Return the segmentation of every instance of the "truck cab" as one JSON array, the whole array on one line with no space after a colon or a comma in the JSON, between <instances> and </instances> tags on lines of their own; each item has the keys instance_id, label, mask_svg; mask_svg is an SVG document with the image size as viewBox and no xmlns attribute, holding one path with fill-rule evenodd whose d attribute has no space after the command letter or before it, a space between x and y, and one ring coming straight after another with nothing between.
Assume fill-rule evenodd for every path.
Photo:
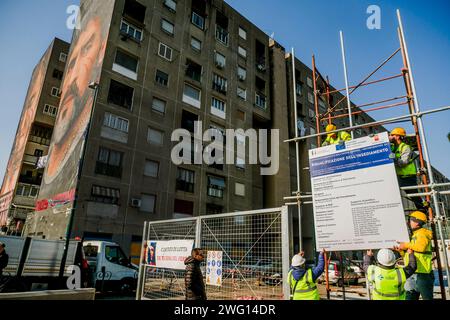
<instances>
[{"instance_id":1,"label":"truck cab","mask_svg":"<svg viewBox=\"0 0 450 320\"><path fill-rule=\"evenodd\" d=\"M136 288L137 280L138 267L130 262L119 245L113 242L101 241L83 241L83 249L85 257L88 262L90 271L90 286L94 286L97 290L106 291L111 290L116 291L120 291L124 293L130 293Z\"/></svg>"}]
</instances>

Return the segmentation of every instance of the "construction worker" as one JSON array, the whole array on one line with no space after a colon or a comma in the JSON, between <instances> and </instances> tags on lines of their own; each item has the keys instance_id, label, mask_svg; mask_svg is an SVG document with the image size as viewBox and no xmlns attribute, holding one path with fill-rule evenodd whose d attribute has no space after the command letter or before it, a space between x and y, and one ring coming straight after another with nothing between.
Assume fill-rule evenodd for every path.
<instances>
[{"instance_id":1,"label":"construction worker","mask_svg":"<svg viewBox=\"0 0 450 320\"><path fill-rule=\"evenodd\" d=\"M316 281L323 272L325 263L324 258L325 249L320 254L318 264L312 269L310 268L306 269L305 264L304 252L294 255L291 262L291 269L288 274L288 283L290 284L291 300L319 300L319 295L316 283Z\"/></svg>"},{"instance_id":2,"label":"construction worker","mask_svg":"<svg viewBox=\"0 0 450 320\"><path fill-rule=\"evenodd\" d=\"M427 222L427 217L425 213L418 211L414 211L409 217L409 223L413 233L410 242L406 243L400 243L395 249L399 251L403 256L403 251L409 249L413 250L417 263L417 269L415 273L407 282L405 286L407 300L418 300L421 295L423 300L433 300L434 275L432 265L432 232L424 227ZM405 264L407 264L409 260L409 256L404 257Z\"/></svg>"},{"instance_id":3,"label":"construction worker","mask_svg":"<svg viewBox=\"0 0 450 320\"><path fill-rule=\"evenodd\" d=\"M394 160L398 181L400 187L415 186L417 185L417 170L413 159L414 153L411 147L405 143L406 132L404 128L395 128L390 133L389 137L393 154L392 157ZM423 201L420 197L414 197L410 200L414 202L416 209L424 211L425 207ZM418 192L417 188L410 190L404 190L407 195Z\"/></svg>"},{"instance_id":4,"label":"construction worker","mask_svg":"<svg viewBox=\"0 0 450 320\"><path fill-rule=\"evenodd\" d=\"M408 265L403 268L396 267L396 257L393 251L389 249L380 249L377 255L377 259L378 265L375 265L372 250L367 250L367 255L370 259L370 265L366 265L366 258L364 267L368 281L371 286L372 295L371 300L406 300L405 284L408 278L414 275L416 268L416 260L412 250L408 249L409 261Z\"/></svg>"},{"instance_id":5,"label":"construction worker","mask_svg":"<svg viewBox=\"0 0 450 320\"><path fill-rule=\"evenodd\" d=\"M351 136L348 132L344 131L340 131L338 132L328 133L327 136L326 140L322 143L322 146L325 146L334 144L338 144L351 140ZM335 124L331 123L326 126L326 132L334 131L338 129L337 128Z\"/></svg>"}]
</instances>

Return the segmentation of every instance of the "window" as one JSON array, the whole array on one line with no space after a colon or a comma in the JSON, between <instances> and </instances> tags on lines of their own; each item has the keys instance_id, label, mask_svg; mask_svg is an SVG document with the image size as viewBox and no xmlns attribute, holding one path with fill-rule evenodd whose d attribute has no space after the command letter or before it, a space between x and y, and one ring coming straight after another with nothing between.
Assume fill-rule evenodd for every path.
<instances>
[{"instance_id":1,"label":"window","mask_svg":"<svg viewBox=\"0 0 450 320\"><path fill-rule=\"evenodd\" d=\"M311 88L313 88L313 83L311 78L309 77L307 77L307 85Z\"/></svg>"},{"instance_id":2,"label":"window","mask_svg":"<svg viewBox=\"0 0 450 320\"><path fill-rule=\"evenodd\" d=\"M207 176L207 195L212 197L223 198L223 194L225 187L225 179L221 177L213 176Z\"/></svg>"},{"instance_id":3,"label":"window","mask_svg":"<svg viewBox=\"0 0 450 320\"><path fill-rule=\"evenodd\" d=\"M239 65L237 70L238 78L240 81L244 81L246 78L247 72L246 74L246 69L240 66Z\"/></svg>"},{"instance_id":4,"label":"window","mask_svg":"<svg viewBox=\"0 0 450 320\"><path fill-rule=\"evenodd\" d=\"M145 162L144 175L150 177L154 177L154 178L158 177L159 171L159 162L154 161L150 160L146 160Z\"/></svg>"},{"instance_id":5,"label":"window","mask_svg":"<svg viewBox=\"0 0 450 320\"><path fill-rule=\"evenodd\" d=\"M96 164L95 171L96 174L104 175L119 178L121 177L122 167L123 153L106 148L100 146Z\"/></svg>"},{"instance_id":6,"label":"window","mask_svg":"<svg viewBox=\"0 0 450 320\"><path fill-rule=\"evenodd\" d=\"M266 109L266 99L265 95L264 95L260 93L256 93L255 98L255 105L260 108L262 109Z\"/></svg>"},{"instance_id":7,"label":"window","mask_svg":"<svg viewBox=\"0 0 450 320\"><path fill-rule=\"evenodd\" d=\"M111 80L110 85L108 96L108 102L128 109L131 109L132 105L133 95L134 90L133 88L118 82L114 80Z\"/></svg>"},{"instance_id":8,"label":"window","mask_svg":"<svg viewBox=\"0 0 450 320\"><path fill-rule=\"evenodd\" d=\"M123 132L128 133L129 123L130 122L126 119L110 113L106 112L104 118L104 120L103 125Z\"/></svg>"},{"instance_id":9,"label":"window","mask_svg":"<svg viewBox=\"0 0 450 320\"><path fill-rule=\"evenodd\" d=\"M163 43L160 42L159 45L158 55L164 58L169 61L173 60L172 59L172 52L173 52L172 48L171 48Z\"/></svg>"},{"instance_id":10,"label":"window","mask_svg":"<svg viewBox=\"0 0 450 320\"><path fill-rule=\"evenodd\" d=\"M178 168L177 171L176 190L188 192L192 193L194 192L195 176L195 172L190 170L187 170L182 168Z\"/></svg>"},{"instance_id":11,"label":"window","mask_svg":"<svg viewBox=\"0 0 450 320\"><path fill-rule=\"evenodd\" d=\"M177 5L176 1L172 0L164 0L164 6L170 10L170 11L175 12L176 10L176 3Z\"/></svg>"},{"instance_id":12,"label":"window","mask_svg":"<svg viewBox=\"0 0 450 320\"><path fill-rule=\"evenodd\" d=\"M296 85L296 94L300 96L302 95L302 84L297 82Z\"/></svg>"},{"instance_id":13,"label":"window","mask_svg":"<svg viewBox=\"0 0 450 320\"><path fill-rule=\"evenodd\" d=\"M128 260L125 255L122 250L119 246L106 246L105 249L105 257L109 262L120 265L127 265L125 264Z\"/></svg>"},{"instance_id":14,"label":"window","mask_svg":"<svg viewBox=\"0 0 450 320\"><path fill-rule=\"evenodd\" d=\"M212 89L223 94L226 94L227 90L227 79L224 78L216 74L213 74L213 84Z\"/></svg>"},{"instance_id":15,"label":"window","mask_svg":"<svg viewBox=\"0 0 450 320\"><path fill-rule=\"evenodd\" d=\"M257 70L263 72L266 70L266 59L265 57L266 45L265 45L261 42L257 40L256 39L255 46L255 59Z\"/></svg>"},{"instance_id":16,"label":"window","mask_svg":"<svg viewBox=\"0 0 450 320\"><path fill-rule=\"evenodd\" d=\"M183 102L184 102L197 108L200 108L201 102L201 91L185 83L183 93Z\"/></svg>"},{"instance_id":17,"label":"window","mask_svg":"<svg viewBox=\"0 0 450 320\"><path fill-rule=\"evenodd\" d=\"M202 70L202 66L196 63L191 60L187 59L186 64L186 76L196 81L200 82L201 80Z\"/></svg>"},{"instance_id":18,"label":"window","mask_svg":"<svg viewBox=\"0 0 450 320\"><path fill-rule=\"evenodd\" d=\"M55 78L59 80L62 80L63 76L63 71L57 70L59 69L54 69L52 74L53 78Z\"/></svg>"},{"instance_id":19,"label":"window","mask_svg":"<svg viewBox=\"0 0 450 320\"><path fill-rule=\"evenodd\" d=\"M212 204L206 204L206 214L208 215L219 214L223 212L223 207L218 205Z\"/></svg>"},{"instance_id":20,"label":"window","mask_svg":"<svg viewBox=\"0 0 450 320\"><path fill-rule=\"evenodd\" d=\"M174 215L181 217L193 216L194 212L194 203L190 201L175 199L174 204Z\"/></svg>"},{"instance_id":21,"label":"window","mask_svg":"<svg viewBox=\"0 0 450 320\"><path fill-rule=\"evenodd\" d=\"M311 127L310 130L310 135L312 135L316 134L316 130L315 129Z\"/></svg>"},{"instance_id":22,"label":"window","mask_svg":"<svg viewBox=\"0 0 450 320\"><path fill-rule=\"evenodd\" d=\"M155 129L149 128L148 129L147 141L151 144L161 145L163 144L163 140L164 134L163 132Z\"/></svg>"},{"instance_id":23,"label":"window","mask_svg":"<svg viewBox=\"0 0 450 320\"><path fill-rule=\"evenodd\" d=\"M155 97L153 97L152 106L152 110L159 112L164 114L165 112L166 105L166 101L164 101Z\"/></svg>"},{"instance_id":24,"label":"window","mask_svg":"<svg viewBox=\"0 0 450 320\"><path fill-rule=\"evenodd\" d=\"M315 120L315 111L310 108L309 109L309 114L308 112L309 117L313 119L314 118Z\"/></svg>"},{"instance_id":25,"label":"window","mask_svg":"<svg viewBox=\"0 0 450 320\"><path fill-rule=\"evenodd\" d=\"M201 41L194 37L191 37L191 46L194 50L199 51L201 51L201 47L202 45Z\"/></svg>"},{"instance_id":26,"label":"window","mask_svg":"<svg viewBox=\"0 0 450 320\"><path fill-rule=\"evenodd\" d=\"M142 24L144 23L146 8L145 6L134 0L126 0L125 3L123 14L125 16L127 16L133 19Z\"/></svg>"},{"instance_id":27,"label":"window","mask_svg":"<svg viewBox=\"0 0 450 320\"><path fill-rule=\"evenodd\" d=\"M246 49L242 48L244 47L238 46L238 53L241 57L245 58L247 57L247 53Z\"/></svg>"},{"instance_id":28,"label":"window","mask_svg":"<svg viewBox=\"0 0 450 320\"><path fill-rule=\"evenodd\" d=\"M216 25L216 39L223 44L227 46L228 46L229 35L227 30L218 25Z\"/></svg>"},{"instance_id":29,"label":"window","mask_svg":"<svg viewBox=\"0 0 450 320\"><path fill-rule=\"evenodd\" d=\"M211 106L211 113L221 118L225 119L225 112L226 106L225 102L213 97L212 99Z\"/></svg>"},{"instance_id":30,"label":"window","mask_svg":"<svg viewBox=\"0 0 450 320\"><path fill-rule=\"evenodd\" d=\"M192 12L191 19L192 24L193 24L202 30L204 30L204 28L205 18L195 12Z\"/></svg>"},{"instance_id":31,"label":"window","mask_svg":"<svg viewBox=\"0 0 450 320\"><path fill-rule=\"evenodd\" d=\"M143 37L143 30L126 21L122 19L120 29L120 33L126 38L128 37L138 42L141 42Z\"/></svg>"},{"instance_id":32,"label":"window","mask_svg":"<svg viewBox=\"0 0 450 320\"><path fill-rule=\"evenodd\" d=\"M245 101L247 97L247 90L240 87L237 87L237 96L244 100Z\"/></svg>"},{"instance_id":33,"label":"window","mask_svg":"<svg viewBox=\"0 0 450 320\"><path fill-rule=\"evenodd\" d=\"M148 194L142 194L141 197L141 202L140 211L150 213L154 213L155 211L156 199L156 195L150 195L152 194L146 195Z\"/></svg>"},{"instance_id":34,"label":"window","mask_svg":"<svg viewBox=\"0 0 450 320\"><path fill-rule=\"evenodd\" d=\"M62 53L61 51L59 58L59 62L60 61L64 63L65 63L67 59L67 55L66 53Z\"/></svg>"},{"instance_id":35,"label":"window","mask_svg":"<svg viewBox=\"0 0 450 320\"><path fill-rule=\"evenodd\" d=\"M14 193L18 196L33 198L36 198L39 192L39 186L32 185L20 183L17 186L16 193Z\"/></svg>"},{"instance_id":36,"label":"window","mask_svg":"<svg viewBox=\"0 0 450 320\"><path fill-rule=\"evenodd\" d=\"M242 120L240 121L245 121L245 112L241 110L236 110L236 115L237 119Z\"/></svg>"},{"instance_id":37,"label":"window","mask_svg":"<svg viewBox=\"0 0 450 320\"><path fill-rule=\"evenodd\" d=\"M226 64L226 60L225 56L217 52L215 54L215 63L217 68L222 69L224 68Z\"/></svg>"},{"instance_id":38,"label":"window","mask_svg":"<svg viewBox=\"0 0 450 320\"><path fill-rule=\"evenodd\" d=\"M60 98L59 97L61 96L61 92L60 92L59 88L55 87L52 87L51 94L52 96Z\"/></svg>"},{"instance_id":39,"label":"window","mask_svg":"<svg viewBox=\"0 0 450 320\"><path fill-rule=\"evenodd\" d=\"M43 113L52 117L56 117L58 110L58 108L57 107L46 104L45 103Z\"/></svg>"},{"instance_id":40,"label":"window","mask_svg":"<svg viewBox=\"0 0 450 320\"><path fill-rule=\"evenodd\" d=\"M247 38L247 32L241 27L239 27L239 37L240 37L244 40L248 39Z\"/></svg>"},{"instance_id":41,"label":"window","mask_svg":"<svg viewBox=\"0 0 450 320\"><path fill-rule=\"evenodd\" d=\"M314 104L314 97L312 93L308 92L308 102L311 102L309 103Z\"/></svg>"},{"instance_id":42,"label":"window","mask_svg":"<svg viewBox=\"0 0 450 320\"><path fill-rule=\"evenodd\" d=\"M118 202L120 198L120 189L104 187L103 186L93 185L92 188L91 193L91 197L93 201L98 202L110 204L118 204Z\"/></svg>"},{"instance_id":43,"label":"window","mask_svg":"<svg viewBox=\"0 0 450 320\"><path fill-rule=\"evenodd\" d=\"M318 101L321 111L321 112L325 112L326 111L326 107L324 101L320 98L319 97Z\"/></svg>"},{"instance_id":44,"label":"window","mask_svg":"<svg viewBox=\"0 0 450 320\"><path fill-rule=\"evenodd\" d=\"M239 169L244 170L245 168L245 159L242 158L238 156L236 156L236 164L235 166Z\"/></svg>"},{"instance_id":45,"label":"window","mask_svg":"<svg viewBox=\"0 0 450 320\"><path fill-rule=\"evenodd\" d=\"M168 87L166 86L168 86L169 75L157 69L155 79L156 83L162 86Z\"/></svg>"},{"instance_id":46,"label":"window","mask_svg":"<svg viewBox=\"0 0 450 320\"><path fill-rule=\"evenodd\" d=\"M162 30L171 35L175 34L174 33L174 25L168 21L164 19L162 19L161 22L161 26Z\"/></svg>"},{"instance_id":47,"label":"window","mask_svg":"<svg viewBox=\"0 0 450 320\"><path fill-rule=\"evenodd\" d=\"M134 80L137 80L138 59L120 50L117 50L112 70Z\"/></svg>"},{"instance_id":48,"label":"window","mask_svg":"<svg viewBox=\"0 0 450 320\"><path fill-rule=\"evenodd\" d=\"M198 121L198 115L195 114L185 110L182 111L181 128L182 128L187 130L191 132L194 132L195 122Z\"/></svg>"},{"instance_id":49,"label":"window","mask_svg":"<svg viewBox=\"0 0 450 320\"><path fill-rule=\"evenodd\" d=\"M245 195L245 185L240 183L235 183L235 195L236 195L244 197Z\"/></svg>"}]
</instances>

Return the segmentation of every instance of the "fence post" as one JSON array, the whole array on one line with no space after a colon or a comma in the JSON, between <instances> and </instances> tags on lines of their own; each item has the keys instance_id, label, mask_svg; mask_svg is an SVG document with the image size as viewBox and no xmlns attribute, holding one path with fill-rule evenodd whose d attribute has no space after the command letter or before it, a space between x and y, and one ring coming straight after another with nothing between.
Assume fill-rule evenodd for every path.
<instances>
[{"instance_id":1,"label":"fence post","mask_svg":"<svg viewBox=\"0 0 450 320\"><path fill-rule=\"evenodd\" d=\"M143 259L144 259L145 253L144 253L146 241L148 240L148 233L147 231L148 227L148 223L147 220L144 224L142 242L140 259L139 266L139 270L138 281L136 291L136 300L141 300L142 298L142 292L144 287L144 283L143 283L145 275L145 267Z\"/></svg>"},{"instance_id":2,"label":"fence post","mask_svg":"<svg viewBox=\"0 0 450 320\"><path fill-rule=\"evenodd\" d=\"M288 206L281 206L281 227L282 261L282 273L283 295L285 300L290 300L290 285L287 280L287 276L289 271L289 265L290 267L289 260L290 260L289 253L289 242L290 236L289 231Z\"/></svg>"},{"instance_id":3,"label":"fence post","mask_svg":"<svg viewBox=\"0 0 450 320\"><path fill-rule=\"evenodd\" d=\"M202 223L202 219L199 215L196 220L196 225L195 242L195 246L196 248L200 248L201 246L201 231Z\"/></svg>"}]
</instances>

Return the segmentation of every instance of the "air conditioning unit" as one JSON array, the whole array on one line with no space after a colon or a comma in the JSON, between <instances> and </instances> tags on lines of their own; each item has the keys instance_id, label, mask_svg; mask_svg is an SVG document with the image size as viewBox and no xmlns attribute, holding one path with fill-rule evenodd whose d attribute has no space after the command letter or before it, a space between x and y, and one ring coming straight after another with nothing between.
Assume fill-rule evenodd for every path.
<instances>
[{"instance_id":1,"label":"air conditioning unit","mask_svg":"<svg viewBox=\"0 0 450 320\"><path fill-rule=\"evenodd\" d=\"M140 208L141 206L141 199L133 198L131 200L131 206L136 208Z\"/></svg>"},{"instance_id":2,"label":"air conditioning unit","mask_svg":"<svg viewBox=\"0 0 450 320\"><path fill-rule=\"evenodd\" d=\"M224 68L224 64L222 62L216 61L216 67L220 69L223 69Z\"/></svg>"},{"instance_id":3,"label":"air conditioning unit","mask_svg":"<svg viewBox=\"0 0 450 320\"><path fill-rule=\"evenodd\" d=\"M245 76L241 75L238 75L239 82L240 81L244 81L245 80Z\"/></svg>"}]
</instances>

